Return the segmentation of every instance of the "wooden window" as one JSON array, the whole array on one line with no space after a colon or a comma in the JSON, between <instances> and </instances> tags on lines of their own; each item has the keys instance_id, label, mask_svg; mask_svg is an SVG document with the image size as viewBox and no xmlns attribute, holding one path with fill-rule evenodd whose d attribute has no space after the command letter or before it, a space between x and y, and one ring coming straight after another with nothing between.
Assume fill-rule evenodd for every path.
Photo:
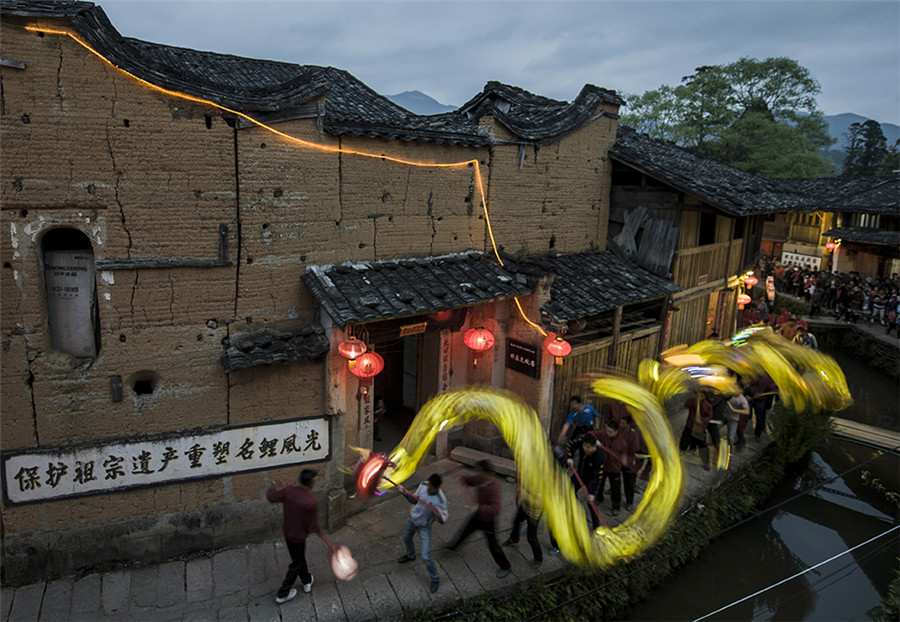
<instances>
[{"instance_id":1,"label":"wooden window","mask_svg":"<svg viewBox=\"0 0 900 622\"><path fill-rule=\"evenodd\" d=\"M700 213L699 233L698 246L702 246L712 244L716 242L716 214L712 213Z\"/></svg>"}]
</instances>

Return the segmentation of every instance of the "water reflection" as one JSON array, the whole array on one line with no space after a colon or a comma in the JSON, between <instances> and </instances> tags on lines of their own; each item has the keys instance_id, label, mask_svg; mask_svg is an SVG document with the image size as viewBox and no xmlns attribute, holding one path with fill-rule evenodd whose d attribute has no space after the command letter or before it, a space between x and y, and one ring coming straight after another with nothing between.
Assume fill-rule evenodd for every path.
<instances>
[{"instance_id":1,"label":"water reflection","mask_svg":"<svg viewBox=\"0 0 900 622\"><path fill-rule=\"evenodd\" d=\"M841 440L829 440L789 473L775 491L766 507L786 504L722 536L690 566L632 610L630 620L692 620L733 603L833 557L898 525L897 509L862 481L862 471L868 471L890 490L899 490L900 457L886 453L859 468L879 452ZM897 563L898 538L895 532L715 615L709 620L866 620L866 611L880 604ZM802 491L826 482L818 491L787 501ZM837 474L845 474L830 482Z\"/></svg>"}]
</instances>

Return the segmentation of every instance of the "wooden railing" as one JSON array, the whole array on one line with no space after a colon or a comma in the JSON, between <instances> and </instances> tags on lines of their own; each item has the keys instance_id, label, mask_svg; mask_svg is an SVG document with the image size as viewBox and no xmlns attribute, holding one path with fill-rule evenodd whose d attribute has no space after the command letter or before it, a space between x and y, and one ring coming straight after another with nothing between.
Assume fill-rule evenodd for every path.
<instances>
[{"instance_id":1,"label":"wooden railing","mask_svg":"<svg viewBox=\"0 0 900 622\"><path fill-rule=\"evenodd\" d=\"M729 276L739 273L742 267L740 263L743 249L743 240L736 240L731 242L726 242L679 250L673 266L673 281L682 288L688 289Z\"/></svg>"}]
</instances>

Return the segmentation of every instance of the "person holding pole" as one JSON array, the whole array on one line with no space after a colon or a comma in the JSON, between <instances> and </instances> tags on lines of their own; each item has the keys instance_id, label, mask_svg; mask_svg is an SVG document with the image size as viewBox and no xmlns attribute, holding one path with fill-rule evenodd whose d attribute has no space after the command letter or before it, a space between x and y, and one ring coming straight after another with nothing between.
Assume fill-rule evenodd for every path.
<instances>
[{"instance_id":1,"label":"person holding pole","mask_svg":"<svg viewBox=\"0 0 900 622\"><path fill-rule=\"evenodd\" d=\"M318 523L318 502L312 491L319 476L315 470L303 468L299 477L299 486L287 486L281 481L271 483L266 492L266 498L273 503L281 503L283 507L283 530L288 550L292 560L276 598L276 603L282 604L291 600L297 595L297 589L292 587L299 575L305 593L310 593L314 578L309 572L305 554L306 539L309 534L315 532L325 539L325 535Z\"/></svg>"},{"instance_id":2,"label":"person holding pole","mask_svg":"<svg viewBox=\"0 0 900 622\"><path fill-rule=\"evenodd\" d=\"M431 556L431 529L435 519L441 524L445 524L448 518L446 497L440 489L443 480L439 474L433 472L426 481L421 483L414 494L404 488L400 488L405 499L414 505L407 520L402 538L406 549L405 554L398 560L400 564L415 560L415 549L413 539L415 534L419 535L421 550L421 555L429 574L431 581L430 592L435 593L439 587L439 575L436 565Z\"/></svg>"}]
</instances>

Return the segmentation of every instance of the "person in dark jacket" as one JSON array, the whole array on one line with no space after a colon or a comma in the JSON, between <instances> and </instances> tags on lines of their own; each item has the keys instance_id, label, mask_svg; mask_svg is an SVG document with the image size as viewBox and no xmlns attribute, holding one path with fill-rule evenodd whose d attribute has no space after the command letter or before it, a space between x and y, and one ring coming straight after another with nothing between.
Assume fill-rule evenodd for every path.
<instances>
[{"instance_id":1,"label":"person in dark jacket","mask_svg":"<svg viewBox=\"0 0 900 622\"><path fill-rule=\"evenodd\" d=\"M705 470L710 470L710 454L706 439L706 434L709 423L713 417L713 409L704 391L698 391L695 397L687 399L685 403L688 412L679 445L681 452L692 449L698 449Z\"/></svg>"},{"instance_id":2,"label":"person in dark jacket","mask_svg":"<svg viewBox=\"0 0 900 622\"><path fill-rule=\"evenodd\" d=\"M293 586L299 575L305 592L310 593L314 578L309 572L305 556L306 540L309 534L315 532L324 537L322 530L318 523L318 502L312 491L318 478L316 471L304 468L299 475L300 486L286 486L279 480L277 485L273 482L266 491L266 498L273 503L283 503L283 530L288 550L292 560L276 598L277 603L282 604L296 597L297 591Z\"/></svg>"},{"instance_id":3,"label":"person in dark jacket","mask_svg":"<svg viewBox=\"0 0 900 622\"><path fill-rule=\"evenodd\" d=\"M598 497L602 498L600 487L603 477L605 460L604 454L598 446L596 432L592 432L584 435L569 445L569 457L566 464L575 470L584 484L589 503L595 503ZM600 523L600 519L591 509L590 513L592 529L596 529ZM577 491L581 489L578 480L574 474L570 478ZM607 422L607 427L615 425Z\"/></svg>"},{"instance_id":4,"label":"person in dark jacket","mask_svg":"<svg viewBox=\"0 0 900 622\"><path fill-rule=\"evenodd\" d=\"M461 484L473 491L477 502L477 508L457 536L453 543L446 545L447 549L454 550L470 535L477 530L483 531L487 540L490 553L499 567L497 578L504 578L510 574L511 565L497 541L496 536L496 520L501 510L501 493L500 488L493 474L492 467L488 460L479 460L476 466L477 470L476 474L460 476L459 480Z\"/></svg>"}]
</instances>

